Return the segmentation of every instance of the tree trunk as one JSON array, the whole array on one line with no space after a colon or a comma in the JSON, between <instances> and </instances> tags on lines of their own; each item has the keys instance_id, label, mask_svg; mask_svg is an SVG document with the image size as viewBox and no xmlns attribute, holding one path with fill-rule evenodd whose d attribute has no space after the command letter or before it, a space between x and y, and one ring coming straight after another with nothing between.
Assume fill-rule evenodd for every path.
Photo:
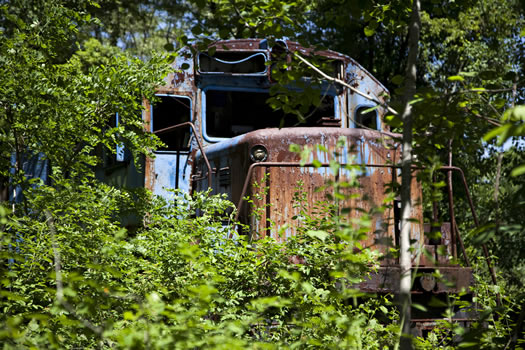
<instances>
[{"instance_id":1,"label":"tree trunk","mask_svg":"<svg viewBox=\"0 0 525 350\"><path fill-rule=\"evenodd\" d=\"M400 340L401 349L412 349L412 343L410 335L411 315L411 266L410 237L411 225L410 221L412 209L411 196L411 186L412 178L411 174L412 156L412 107L410 103L415 94L416 86L416 67L418 52L418 46L420 30L420 0L413 0L412 11L409 30L408 57L405 81L404 102L404 107L402 115L403 127L402 172L401 201L401 222L400 245L400 265L401 273L399 294L402 308L401 309L402 329L403 335Z\"/></svg>"}]
</instances>

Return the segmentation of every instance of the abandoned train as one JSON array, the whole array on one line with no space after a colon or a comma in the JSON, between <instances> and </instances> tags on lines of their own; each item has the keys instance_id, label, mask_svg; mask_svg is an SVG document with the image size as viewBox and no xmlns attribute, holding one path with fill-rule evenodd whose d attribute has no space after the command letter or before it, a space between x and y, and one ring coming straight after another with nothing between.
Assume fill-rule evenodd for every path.
<instances>
[{"instance_id":1,"label":"abandoned train","mask_svg":"<svg viewBox=\"0 0 525 350\"><path fill-rule=\"evenodd\" d=\"M246 39L215 42L213 55L206 51L193 55L180 55L173 64L173 72L166 79L166 85L158 89L159 102L153 105L145 101L144 121L147 127L165 143L165 147L155 151L155 158L146 159L143 178L128 180L149 189L155 194L166 197L173 195L168 189L180 189L188 191L201 191L211 187L214 193L225 193L233 203L242 205L244 196L252 194L254 181L268 187L264 195L258 197L257 207L266 209L258 216L251 215L251 206L241 205L238 217L260 235L275 235L275 239L284 239L268 226L272 221L277 227L290 222L297 209L293 205L293 197L299 180L307 191L307 203L312 205L323 195L312 190L323 185L328 174L325 168L300 167L298 155L288 149L292 143L302 146L320 144L332 152L342 137L348 146L338 159L343 163L351 158L366 168L366 175L360 177L360 198L370 198L353 204L366 210L369 206L383 203L387 185L398 180L399 173L394 166L399 162L400 150L397 143L391 140L388 126L383 122L386 111L382 108L370 109L377 104L345 87L327 84L319 89L323 96L320 106L311 112L304 124L297 125L297 119L289 118L281 125L283 114L274 111L266 103L272 82L271 62L275 48L308 55L312 52L294 42L282 41L270 48L266 40ZM411 216L416 219L411 225L411 239L434 254L437 259L428 259L422 254L417 267L419 275L414 284L413 295L416 300L429 300L431 296L441 296L468 288L472 281L471 270L451 263L447 257L456 255L456 241L450 225L444 224L441 229L441 240L430 240L425 237L420 185L414 180L412 186L414 208ZM314 53L332 62L334 77L345 82L382 103L388 95L387 89L359 64L347 56L331 51L323 51ZM396 259L385 259L377 273L359 286L363 290L376 293L396 293L400 272ZM371 244L385 238L398 243L398 214L396 202L383 215L375 218L372 226L378 228L369 234L367 243ZM413 313L413 321L417 329L422 329L441 315L432 312L424 314ZM431 273L438 269L451 284L434 281ZM329 162L327 154L315 151L312 157L322 163ZM436 253L444 248L448 253L443 256ZM287 229L286 235L294 234L293 229ZM126 166L116 170L126 173ZM123 160L120 152L116 159Z\"/></svg>"}]
</instances>

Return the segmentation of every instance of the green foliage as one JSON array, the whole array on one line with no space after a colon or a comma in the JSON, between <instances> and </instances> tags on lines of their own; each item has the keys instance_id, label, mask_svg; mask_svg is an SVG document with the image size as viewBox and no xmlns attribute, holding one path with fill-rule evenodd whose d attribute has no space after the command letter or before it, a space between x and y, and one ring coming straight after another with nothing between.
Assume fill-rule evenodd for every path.
<instances>
[{"instance_id":1,"label":"green foliage","mask_svg":"<svg viewBox=\"0 0 525 350\"><path fill-rule=\"evenodd\" d=\"M479 247L479 243L488 243L495 255L499 257L498 266L501 270L505 281L519 292L525 278L523 262L523 253L524 249L523 242L524 222L521 214L525 203L524 193L525 181L524 177L512 177L511 172L519 165L525 163L523 148L519 146L510 147L504 154L496 152L481 159L469 167L470 177L480 179L470 185L477 211L483 226L480 230L472 231L471 216L467 207L467 203L459 202L457 210L461 212L465 211L469 214L458 221L464 233L467 246ZM498 161L500 165L500 176L497 191L495 181L498 170ZM454 186L461 186L457 182Z\"/></svg>"},{"instance_id":2,"label":"green foliage","mask_svg":"<svg viewBox=\"0 0 525 350\"><path fill-rule=\"evenodd\" d=\"M178 18L170 15L182 8L195 11L192 37L216 38L249 37L269 38L271 46L277 37L315 38L355 57L395 91L401 80L406 44L406 21L409 7L406 2L284 1L195 1L175 7L162 1L148 2L21 1L0 2L0 180L3 188L20 186L25 196L8 210L0 205L1 309L0 340L5 348L390 348L397 342L396 312L388 298L370 299L353 288L370 270L377 258L370 251L361 249L359 242L370 229L369 212L350 222L329 203L318 203L313 216L304 204L304 193L299 183L296 193L297 235L280 244L271 239L251 240L237 234L230 215L232 204L221 198L198 193L193 199L181 193L169 204L144 192L112 188L94 180L94 168L103 161L101 156L123 143L133 153L135 162L159 144L157 139L144 132L140 116L142 98L151 98L167 69L167 59L150 54L153 47L172 50ZM439 163L449 143L443 137L454 139L456 149L481 155L480 137L488 132L486 122L502 117L503 126L487 136L523 136L522 106L509 109L510 103L521 104L522 54L512 45L524 25L517 1L479 1L425 3L420 81L424 84L416 102L416 151L426 163ZM521 218L523 184L518 180L501 183L501 201L494 218L490 200L493 175L471 172L483 210L482 217L500 224L498 229L493 250L504 257L499 262L506 270L511 290L522 281L523 225ZM490 315L495 310L494 289L479 278L476 293L481 319L468 330L445 322L442 331L420 341L421 347L454 347L459 335L463 346L500 347L511 334L512 323L504 312L520 308L507 298L499 320ZM271 68L275 77L284 85L302 88L304 93L294 93L275 84L272 106L294 114L300 122L308 117L309 105L319 106L318 80L303 81L308 74L293 57L291 62L280 60ZM24 175L21 164L31 155L43 155L52 167L51 181L45 184ZM325 187L333 189L333 198L343 201L354 182L332 182ZM144 220L133 232L122 229L120 218L131 213ZM119 53L117 49L100 44L107 40L143 57L154 56L148 63ZM505 175L524 162L517 150L503 170ZM494 158L466 158L463 164L490 163ZM327 71L327 64L312 57L313 64ZM439 199L439 186L431 186L429 193ZM120 126L110 126L115 113L119 113ZM474 243L481 229L466 238ZM83 40L93 34L100 40ZM356 173L360 169L351 167L344 170ZM179 38L186 45L189 36Z\"/></svg>"},{"instance_id":3,"label":"green foliage","mask_svg":"<svg viewBox=\"0 0 525 350\"><path fill-rule=\"evenodd\" d=\"M362 299L358 304L351 301L363 295L350 287L367 274L371 257L370 252L354 253L354 241L363 236L363 230L351 225L328 226L325 231L306 229L306 234L297 235L283 244L268 238L249 242L245 236L238 236L233 224L222 226L231 217L226 214L233 204L205 193L192 198L179 192L172 203L146 196L142 197L146 214L144 226L131 235L118 226L118 202L127 201L127 193L93 181L77 184L64 180L54 187L40 186L27 196L33 214L29 216L8 215L3 222L1 241L4 261L2 285L2 342L8 347L82 347L163 348L222 347L291 348L310 346L326 348L343 347L375 348L392 343L387 329L378 322L377 317L394 316L384 306L390 302ZM44 215L45 210L50 212L52 220Z\"/></svg>"},{"instance_id":4,"label":"green foliage","mask_svg":"<svg viewBox=\"0 0 525 350\"><path fill-rule=\"evenodd\" d=\"M0 126L2 141L0 145L0 179L4 188L10 180L12 185L18 185L25 189L30 185L23 175L23 162L34 155L45 155L45 159L51 164L53 174L58 182L62 178L82 178L93 174L93 167L101 161L101 152L114 152L116 145L125 144L138 160L138 155L146 153L160 141L144 132L141 115L143 97L152 97L156 87L162 82L161 77L167 73L168 63L165 58L157 57L146 63L124 55L109 57L110 53L99 59L92 55L94 48L87 56L80 52L66 62L57 64L55 54L70 45L69 40L78 31L77 24L89 21L86 17L61 5L52 5L46 2L44 14L49 16L45 26L38 25L37 18L31 26L3 7L3 11L6 33L0 40L1 83L0 94ZM119 127L111 127L111 122L117 112L121 121ZM14 154L14 177L10 172Z\"/></svg>"},{"instance_id":5,"label":"green foliage","mask_svg":"<svg viewBox=\"0 0 525 350\"><path fill-rule=\"evenodd\" d=\"M299 26L307 24L307 15L313 8L315 1L279 1L275 0L239 1L215 0L211 1L191 0L199 10L195 15L199 23L192 28L192 35L206 37L216 37L222 39L255 37L256 38L271 38L294 37Z\"/></svg>"},{"instance_id":6,"label":"green foliage","mask_svg":"<svg viewBox=\"0 0 525 350\"><path fill-rule=\"evenodd\" d=\"M389 347L395 342L396 325L385 326L378 321L396 317L388 299L371 300L352 287L366 276L376 256L358 243L371 228L365 213L362 220L348 220L342 215L326 210L325 220L310 218L306 207L302 212L303 222L298 228L299 234L281 244L270 238L251 240L237 233L231 218L232 203L208 193L197 194L192 198L183 193L176 193L174 201L169 203L146 193L132 193L97 182L89 172L89 165L97 163L97 155L88 154L77 164L66 167L59 163L59 152L55 149L53 183L24 188L25 203L15 204L13 213L2 212L0 247L2 254L2 309L0 338L5 348L111 348L305 348L368 348ZM132 232L122 229L119 222L120 215L131 211L143 219L143 224ZM104 134L105 138L93 139L93 145L107 141L111 134ZM300 199L305 197L298 188L297 206L304 206ZM126 124L126 129L132 139L134 129ZM348 182L340 188L354 187L356 182ZM91 68L88 76L92 76L97 69ZM66 169L74 176L66 176ZM22 176L19 181L29 181Z\"/></svg>"}]
</instances>

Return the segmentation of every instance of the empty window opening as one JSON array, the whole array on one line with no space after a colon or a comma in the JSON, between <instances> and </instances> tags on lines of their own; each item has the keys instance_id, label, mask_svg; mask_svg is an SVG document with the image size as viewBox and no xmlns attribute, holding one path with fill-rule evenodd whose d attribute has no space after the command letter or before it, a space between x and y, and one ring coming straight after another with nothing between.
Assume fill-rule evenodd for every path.
<instances>
[{"instance_id":1,"label":"empty window opening","mask_svg":"<svg viewBox=\"0 0 525 350\"><path fill-rule=\"evenodd\" d=\"M227 138L239 135L259 129L270 128L302 126L319 126L321 121L325 121L326 119L335 120L334 115L335 110L334 105L334 97L329 95L324 96L320 106L311 108L310 112L306 114L307 120L303 123L299 123L297 116L293 115L286 115L280 110L275 112L265 101L271 96L266 92L224 91L208 90L205 95L206 105L206 135L212 137Z\"/></svg>"},{"instance_id":2,"label":"empty window opening","mask_svg":"<svg viewBox=\"0 0 525 350\"><path fill-rule=\"evenodd\" d=\"M377 114L376 110L365 112L371 108L370 106L364 106L358 108L355 113L355 128L368 128L378 130L377 118Z\"/></svg>"},{"instance_id":3,"label":"empty window opening","mask_svg":"<svg viewBox=\"0 0 525 350\"><path fill-rule=\"evenodd\" d=\"M199 54L199 72L204 73L219 73L242 74L264 74L268 68L265 63L267 59L265 54L261 52L244 52L228 51L226 52L217 52L212 56L205 53Z\"/></svg>"},{"instance_id":4,"label":"empty window opening","mask_svg":"<svg viewBox=\"0 0 525 350\"><path fill-rule=\"evenodd\" d=\"M159 131L191 120L191 100L185 97L169 96L159 96L160 100L152 108L152 132L156 133ZM157 134L157 135L167 146L157 149L160 151L185 151L189 150L189 144L191 133L191 129L188 125L184 127L171 130Z\"/></svg>"}]
</instances>

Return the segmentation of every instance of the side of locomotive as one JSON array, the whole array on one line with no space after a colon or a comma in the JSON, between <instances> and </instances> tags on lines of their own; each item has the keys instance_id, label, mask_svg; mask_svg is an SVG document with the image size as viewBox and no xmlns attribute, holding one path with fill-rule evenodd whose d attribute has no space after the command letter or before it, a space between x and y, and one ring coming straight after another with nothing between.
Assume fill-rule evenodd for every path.
<instances>
[{"instance_id":1,"label":"side of locomotive","mask_svg":"<svg viewBox=\"0 0 525 350\"><path fill-rule=\"evenodd\" d=\"M285 48L289 51L309 55L310 51L293 42L284 41L270 48L265 40L243 39L216 42L213 56L206 52L178 57L173 66L174 70L166 79L166 85L158 89L159 103L152 106L145 100L144 120L147 127L164 141L166 147L155 152L155 158L147 158L145 164L144 186L155 194L167 197L174 195L167 189L180 189L188 191L200 191L212 188L213 193L225 193L232 202L238 205L240 220L249 225L254 233L260 236L272 235L279 240L294 234L293 228L288 228L283 238L274 228L292 222L298 211L293 202L297 184L301 183L306 195L306 205L311 206L323 199L324 193L316 193L314 189L324 184L328 177L346 176L342 174L330 174L328 168L301 167L299 156L290 150L290 144L305 146L322 145L328 152L313 151L311 160L323 164L329 163L329 155L337 151L339 163L354 162L363 166L365 174L359 177L358 199L350 205L366 210L383 202L387 187L398 180L399 172L396 166L400 158L400 150L383 121L386 112L382 107L369 111L377 104L345 87L327 84L318 88L322 101L319 107L309 113L305 124L297 125L297 119L287 118L282 126L283 114L272 110L266 103L271 85L271 71L272 50ZM416 298L440 297L468 288L473 281L470 269L451 264L447 257L457 250L448 225L443 225L441 240L432 242L425 238L420 186L415 179L412 185L414 207L412 213L411 238L415 244L414 261L419 260L418 271L421 275L414 285L413 292ZM383 104L388 93L387 89L368 72L351 58L332 51L315 52L333 63L334 76ZM385 252L388 246L375 243L389 241L397 244L399 235L397 202L393 202L383 215L373 217L372 227L376 229L368 235L366 245L373 245ZM401 270L396 259L384 259L380 270L359 286L362 290L375 293L396 293ZM433 259L419 259L419 250L424 248L433 252L446 250L448 254ZM440 317L439 313L419 315L412 320L423 327L425 322ZM451 285L432 280L437 268ZM252 206L247 206L243 199L247 194L257 198ZM256 196L253 182L265 188L262 195ZM346 145L342 150L337 148L343 139ZM254 207L264 208L254 215Z\"/></svg>"}]
</instances>

